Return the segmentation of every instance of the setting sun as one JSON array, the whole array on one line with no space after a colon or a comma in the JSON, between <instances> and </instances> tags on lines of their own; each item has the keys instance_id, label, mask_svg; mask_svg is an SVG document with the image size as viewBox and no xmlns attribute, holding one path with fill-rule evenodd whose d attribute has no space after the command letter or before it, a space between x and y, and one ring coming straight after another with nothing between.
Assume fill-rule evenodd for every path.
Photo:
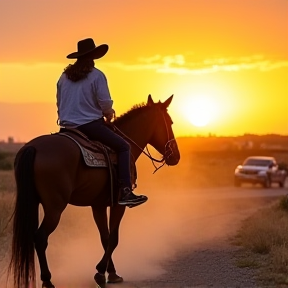
<instances>
[{"instance_id":1,"label":"setting sun","mask_svg":"<svg viewBox=\"0 0 288 288\"><path fill-rule=\"evenodd\" d=\"M217 110L217 106L215 102L211 99L205 96L198 96L193 98L192 98L184 108L184 114L191 124L197 127L202 127L206 126L215 119L216 114Z\"/></svg>"}]
</instances>

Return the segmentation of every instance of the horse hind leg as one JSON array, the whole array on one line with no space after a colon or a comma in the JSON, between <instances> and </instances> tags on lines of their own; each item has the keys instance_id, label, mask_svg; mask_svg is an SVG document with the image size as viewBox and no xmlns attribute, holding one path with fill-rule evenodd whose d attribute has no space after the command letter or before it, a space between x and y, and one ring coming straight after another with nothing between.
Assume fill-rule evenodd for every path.
<instances>
[{"instance_id":1,"label":"horse hind leg","mask_svg":"<svg viewBox=\"0 0 288 288\"><path fill-rule=\"evenodd\" d=\"M51 233L55 230L59 223L61 215L65 207L60 211L55 211L51 210L47 211L44 211L44 217L42 222L34 237L35 248L38 258L40 267L40 271L41 275L40 276L42 283L42 288L55 288L51 281L51 274L48 265L46 255L46 250L48 246L48 238Z\"/></svg>"}]
</instances>

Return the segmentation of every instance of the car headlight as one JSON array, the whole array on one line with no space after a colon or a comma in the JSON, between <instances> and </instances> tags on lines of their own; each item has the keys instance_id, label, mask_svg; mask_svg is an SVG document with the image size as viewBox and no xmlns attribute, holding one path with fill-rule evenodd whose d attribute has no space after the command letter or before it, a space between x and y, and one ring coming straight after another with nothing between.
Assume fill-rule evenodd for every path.
<instances>
[{"instance_id":1,"label":"car headlight","mask_svg":"<svg viewBox=\"0 0 288 288\"><path fill-rule=\"evenodd\" d=\"M235 170L235 173L237 173L241 172L241 168L243 167L237 166Z\"/></svg>"}]
</instances>

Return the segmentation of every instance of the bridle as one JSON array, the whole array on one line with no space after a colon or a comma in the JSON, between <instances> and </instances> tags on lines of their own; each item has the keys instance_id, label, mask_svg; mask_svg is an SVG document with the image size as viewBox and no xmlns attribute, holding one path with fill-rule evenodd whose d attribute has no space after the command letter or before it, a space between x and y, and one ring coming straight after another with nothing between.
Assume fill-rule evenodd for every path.
<instances>
[{"instance_id":1,"label":"bridle","mask_svg":"<svg viewBox=\"0 0 288 288\"><path fill-rule=\"evenodd\" d=\"M166 119L162 111L161 110L161 114L163 118L165 125L167 134L167 138L168 140L165 145L164 148L164 154L162 159L160 160L153 157L150 152L147 146L147 144L143 150L135 141L134 141L124 133L117 127L111 122L108 124L112 126L112 128L134 145L151 160L155 170L153 174L161 168L166 164L166 160L170 158L173 154L173 146L177 145L176 144L176 141L174 137L170 139L170 135ZM161 165L157 167L154 162L161 163ZM144 150L145 148L147 152Z\"/></svg>"}]
</instances>

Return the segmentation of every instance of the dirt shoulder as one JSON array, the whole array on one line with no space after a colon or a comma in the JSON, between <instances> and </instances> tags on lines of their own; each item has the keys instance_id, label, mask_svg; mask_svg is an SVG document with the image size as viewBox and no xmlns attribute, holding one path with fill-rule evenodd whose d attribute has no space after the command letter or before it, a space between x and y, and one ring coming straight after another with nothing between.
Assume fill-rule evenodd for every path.
<instances>
[{"instance_id":1,"label":"dirt shoulder","mask_svg":"<svg viewBox=\"0 0 288 288\"><path fill-rule=\"evenodd\" d=\"M240 248L230 244L229 240L225 239L216 239L211 243L206 243L196 249L179 253L175 259L163 265L165 267L166 273L154 280L146 281L135 283L136 287L142 288L155 287L169 287L173 288L196 287L202 288L206 287L225 288L252 288L261 287L257 280L256 271L252 268L240 268L236 265L239 258Z\"/></svg>"}]
</instances>

